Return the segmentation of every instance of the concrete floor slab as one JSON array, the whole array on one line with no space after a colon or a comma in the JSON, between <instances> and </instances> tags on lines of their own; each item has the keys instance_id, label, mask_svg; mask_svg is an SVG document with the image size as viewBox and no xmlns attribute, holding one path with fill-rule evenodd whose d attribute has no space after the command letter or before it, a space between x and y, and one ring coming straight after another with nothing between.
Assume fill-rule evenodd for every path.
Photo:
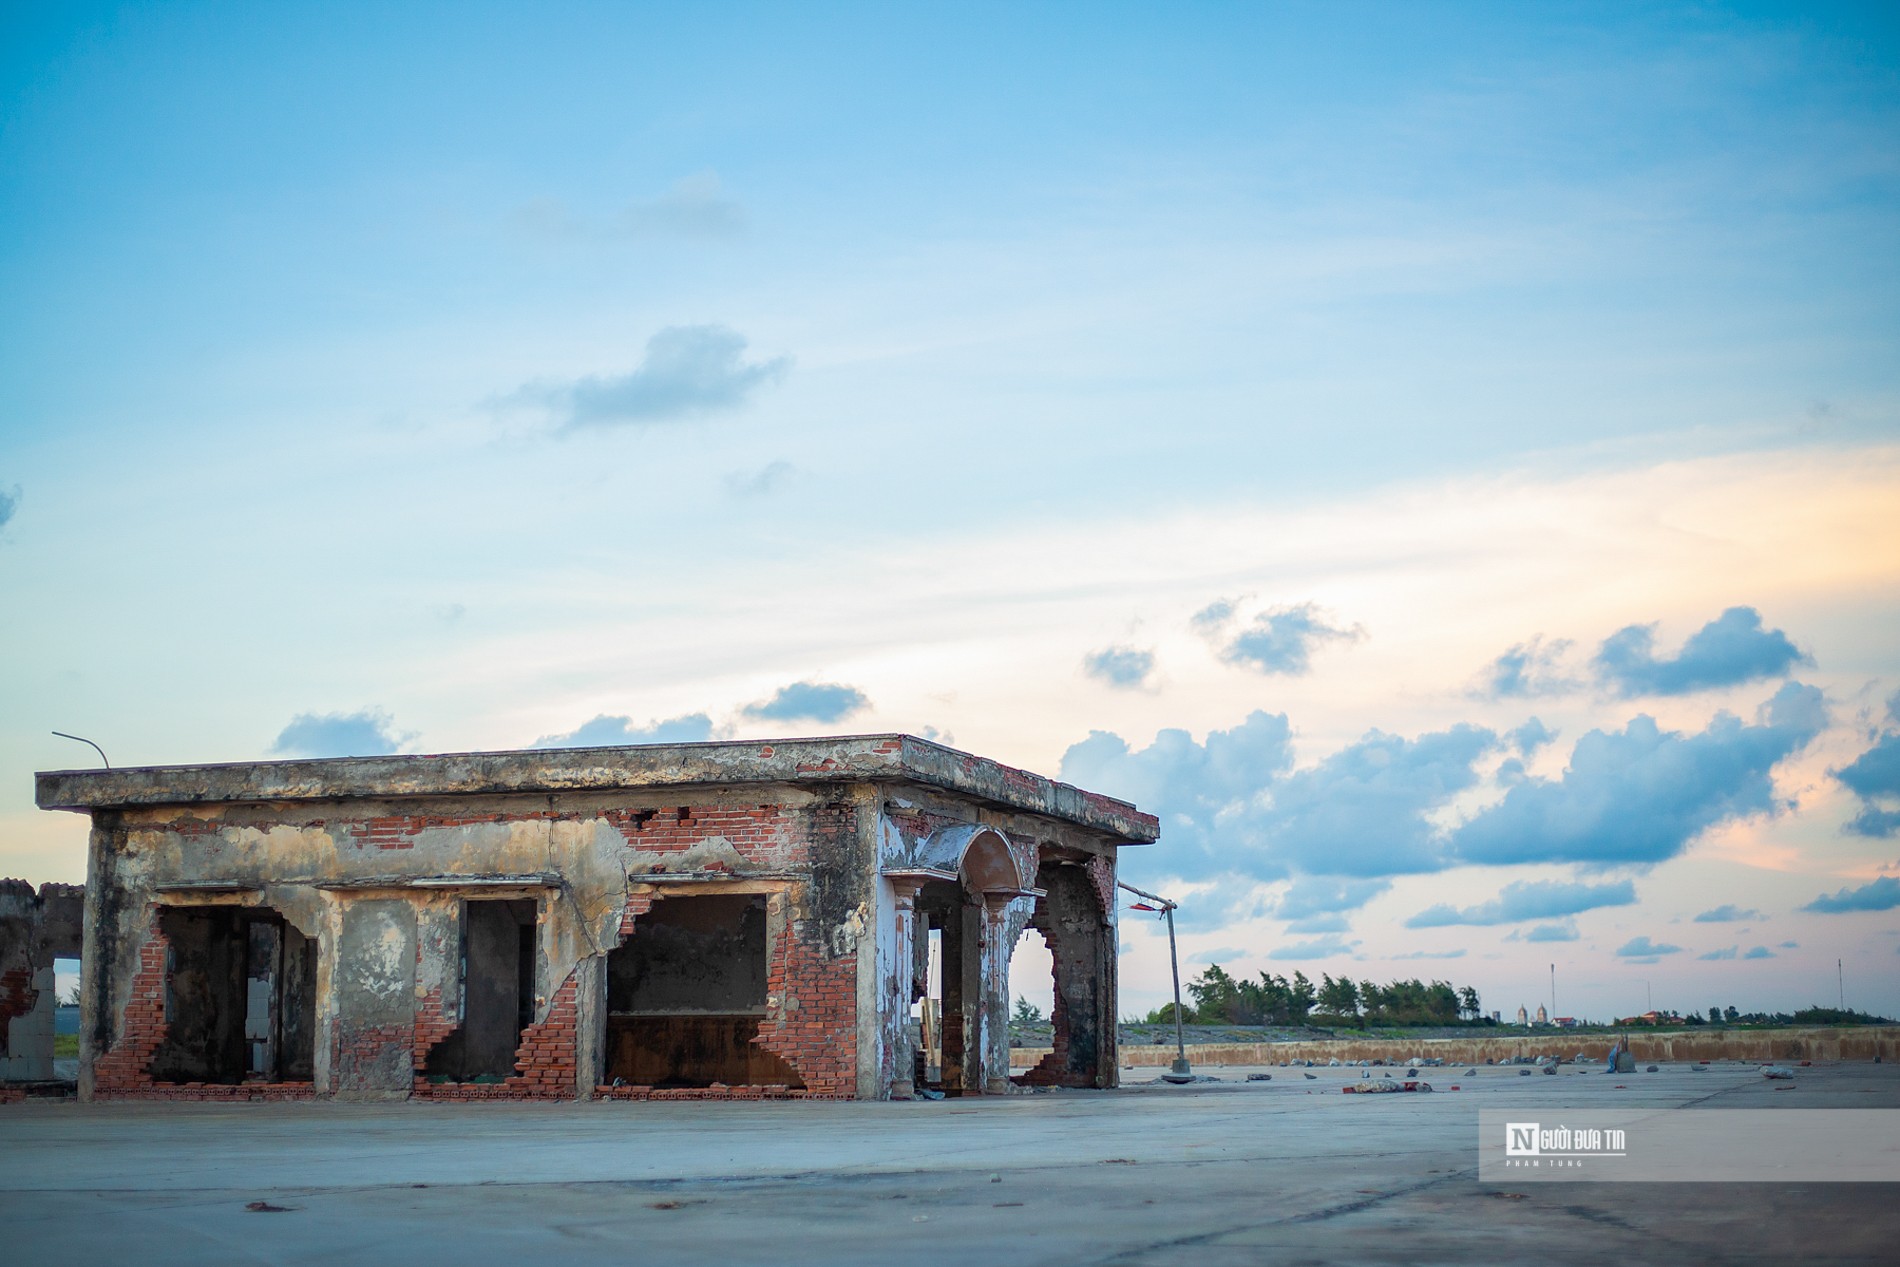
<instances>
[{"instance_id":1,"label":"concrete floor slab","mask_svg":"<svg viewBox=\"0 0 1900 1267\"><path fill-rule=\"evenodd\" d=\"M1422 1070L1434 1095L1342 1096L1358 1069L1272 1069L1273 1082L1245 1083L1245 1070L1215 1070L1223 1082L913 1103L673 1103L564 1105L14 1105L0 1110L0 1214L11 1260L278 1263L381 1261L504 1263L579 1261L889 1264L896 1255L976 1252L986 1264L1325 1262L1784 1262L1792 1258L1891 1263L1900 1240L1900 1204L1891 1185L1542 1184L1519 1193L1476 1181L1478 1108L1627 1107L1900 1108L1900 1066L1848 1065L1802 1069L1790 1092L1740 1065L1607 1076L1595 1070L1520 1077L1515 1069ZM253 1200L286 1208L281 1212L246 1211Z\"/></svg>"}]
</instances>

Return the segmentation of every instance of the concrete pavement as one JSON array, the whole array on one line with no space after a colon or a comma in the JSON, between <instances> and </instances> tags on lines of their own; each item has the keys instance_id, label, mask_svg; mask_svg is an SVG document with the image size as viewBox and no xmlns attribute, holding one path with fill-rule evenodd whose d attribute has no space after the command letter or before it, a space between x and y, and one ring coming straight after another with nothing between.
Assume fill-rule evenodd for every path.
<instances>
[{"instance_id":1,"label":"concrete pavement","mask_svg":"<svg viewBox=\"0 0 1900 1267\"><path fill-rule=\"evenodd\" d=\"M1275 1069L1271 1083L1245 1083L1245 1070L1219 1070L1220 1083L911 1103L672 1103L559 1105L18 1105L0 1109L0 1217L11 1261L300 1263L313 1261L887 1263L900 1256L976 1253L985 1264L1328 1262L1631 1262L1894 1261L1900 1218L1891 1185L1533 1184L1518 1194L1476 1181L1477 1109L1569 1107L1900 1108L1900 1066L1860 1064L1803 1068L1792 1091L1778 1092L1746 1065L1608 1076L1596 1071L1522 1077L1514 1068L1420 1070L1435 1095L1341 1096L1359 1069ZM283 1212L246 1211L257 1200Z\"/></svg>"}]
</instances>

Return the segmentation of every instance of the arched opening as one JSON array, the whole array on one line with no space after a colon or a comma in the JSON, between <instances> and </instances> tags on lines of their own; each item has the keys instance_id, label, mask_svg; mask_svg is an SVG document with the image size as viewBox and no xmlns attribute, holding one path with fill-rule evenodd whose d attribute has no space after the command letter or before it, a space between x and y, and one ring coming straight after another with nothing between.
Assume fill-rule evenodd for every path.
<instances>
[{"instance_id":1,"label":"arched opening","mask_svg":"<svg viewBox=\"0 0 1900 1267\"><path fill-rule=\"evenodd\" d=\"M909 1012L895 1039L909 1048L893 1078L894 1094L909 1094L909 1088L953 1097L1003 1088L1008 1078L1009 958L1024 912L1011 916L1011 908L1030 893L1011 842L995 829L977 824L960 824L938 830L914 843L904 858L884 870L901 896L900 934L908 939Z\"/></svg>"}]
</instances>

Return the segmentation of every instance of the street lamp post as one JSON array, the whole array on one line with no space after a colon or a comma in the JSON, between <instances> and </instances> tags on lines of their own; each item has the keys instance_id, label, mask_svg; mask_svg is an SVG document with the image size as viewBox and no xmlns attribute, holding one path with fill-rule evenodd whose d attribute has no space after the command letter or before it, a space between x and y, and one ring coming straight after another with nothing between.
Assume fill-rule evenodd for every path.
<instances>
[{"instance_id":1,"label":"street lamp post","mask_svg":"<svg viewBox=\"0 0 1900 1267\"><path fill-rule=\"evenodd\" d=\"M1156 907L1136 906L1138 910L1159 910L1167 921L1170 949L1170 963L1173 986L1174 1014L1177 1042L1177 1055L1166 1078L1171 1081L1187 1081L1193 1077L1189 1062L1185 1055L1184 1033L1177 951L1173 915L1177 903L1139 889L1119 880L1118 887L1157 904Z\"/></svg>"}]
</instances>

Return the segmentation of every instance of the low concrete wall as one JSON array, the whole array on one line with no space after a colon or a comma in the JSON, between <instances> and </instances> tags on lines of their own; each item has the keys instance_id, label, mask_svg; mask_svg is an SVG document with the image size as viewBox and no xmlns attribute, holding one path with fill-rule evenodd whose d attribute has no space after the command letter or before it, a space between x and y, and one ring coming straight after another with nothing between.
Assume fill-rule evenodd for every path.
<instances>
[{"instance_id":1,"label":"low concrete wall","mask_svg":"<svg viewBox=\"0 0 1900 1267\"><path fill-rule=\"evenodd\" d=\"M1449 1064L1470 1065L1522 1056L1558 1056L1569 1060L1581 1051L1600 1061L1615 1038L1607 1034L1570 1034L1549 1030L1512 1036L1492 1035L1481 1038L1320 1040L1276 1043L1197 1044L1186 1047L1193 1066L1268 1066L1295 1060L1355 1062L1362 1059L1400 1060L1437 1057ZM1850 1028L1790 1028L1770 1030L1687 1030L1656 1032L1629 1031L1631 1053L1636 1061L1744 1060L1751 1061L1900 1059L1900 1025ZM1119 1054L1124 1067L1166 1067L1175 1056L1172 1044L1152 1046L1123 1046ZM1018 1048L1010 1052L1013 1067L1034 1066L1048 1048Z\"/></svg>"}]
</instances>

